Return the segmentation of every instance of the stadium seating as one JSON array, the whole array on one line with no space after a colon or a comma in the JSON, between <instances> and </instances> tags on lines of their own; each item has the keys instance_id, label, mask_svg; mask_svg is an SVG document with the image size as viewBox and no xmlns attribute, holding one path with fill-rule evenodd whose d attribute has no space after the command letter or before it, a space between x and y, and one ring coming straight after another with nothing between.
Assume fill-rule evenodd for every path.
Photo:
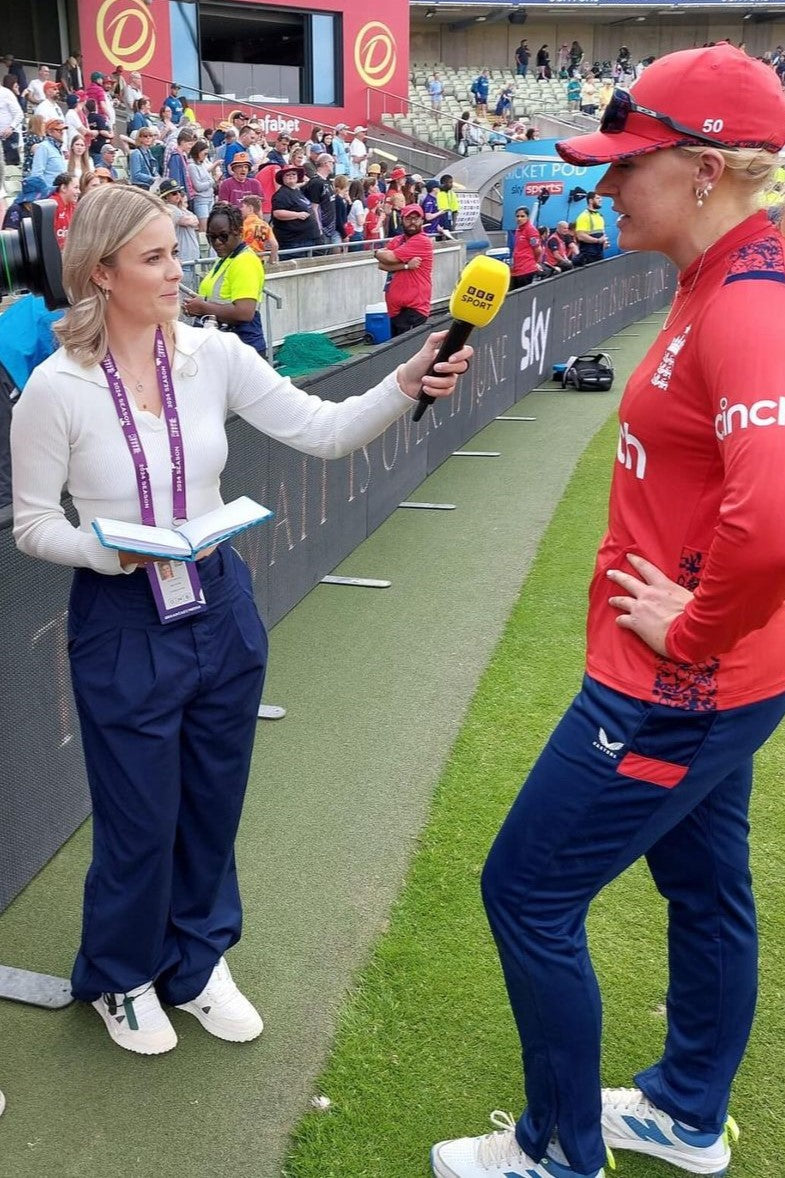
<instances>
[{"instance_id":1,"label":"stadium seating","mask_svg":"<svg viewBox=\"0 0 785 1178\"><path fill-rule=\"evenodd\" d=\"M474 99L469 88L482 68L455 68L439 63L414 63L410 65L409 112L405 114L383 114L381 122L441 147L454 147L454 124L464 111L474 109ZM515 117L530 120L539 113L567 115L569 111L566 92L566 82L554 78L548 81L539 81L530 73L525 78L517 76L511 69L491 69L488 108L492 113L501 90L510 84L513 89L512 112ZM434 71L438 73L444 87L440 120L431 110L428 82Z\"/></svg>"}]
</instances>

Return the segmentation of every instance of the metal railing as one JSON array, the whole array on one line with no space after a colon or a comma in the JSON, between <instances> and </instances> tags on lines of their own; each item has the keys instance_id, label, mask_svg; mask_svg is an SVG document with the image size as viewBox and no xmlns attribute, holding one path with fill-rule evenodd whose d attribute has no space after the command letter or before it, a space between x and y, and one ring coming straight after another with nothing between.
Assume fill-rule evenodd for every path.
<instances>
[{"instance_id":1,"label":"metal railing","mask_svg":"<svg viewBox=\"0 0 785 1178\"><path fill-rule=\"evenodd\" d=\"M199 98L193 100L216 106L217 121L225 121L229 112L238 111L258 118L260 113L270 117L259 119L264 124L269 123L273 119L288 124L295 122L303 122L300 116L264 102L252 101L248 98L244 99L230 98L202 87L196 90L189 85L180 84L183 94L198 93ZM170 80L147 72L142 72L142 79L145 87L148 81L158 84L168 93ZM313 124L334 132L334 125L320 115L313 118ZM269 131L275 132L285 128L280 127L271 127L264 125L265 134ZM146 88L145 95L150 97Z\"/></svg>"}]
</instances>

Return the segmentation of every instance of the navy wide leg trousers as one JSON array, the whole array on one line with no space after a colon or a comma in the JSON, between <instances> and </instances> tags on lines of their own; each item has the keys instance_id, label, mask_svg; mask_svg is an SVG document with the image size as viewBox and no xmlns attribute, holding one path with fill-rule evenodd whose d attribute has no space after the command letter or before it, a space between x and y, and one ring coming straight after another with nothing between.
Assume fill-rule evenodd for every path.
<instances>
[{"instance_id":1,"label":"navy wide leg trousers","mask_svg":"<svg viewBox=\"0 0 785 1178\"><path fill-rule=\"evenodd\" d=\"M748 850L748 805L752 782L752 758L785 714L785 695L730 710L691 713L631 698L587 679L532 770L490 852L482 880L483 896L522 1043L527 1107L516 1127L520 1146L540 1160L555 1129L571 1165L580 1173L594 1173L606 1163L600 1128L600 1067L601 999L587 947L584 919L593 896L643 854L656 884L669 906L669 951L668 1030L662 1058L635 1079L654 1104L687 1125L717 1135L724 1127L731 1083L747 1045L756 999L757 939Z\"/></svg>"},{"instance_id":2,"label":"navy wide leg trousers","mask_svg":"<svg viewBox=\"0 0 785 1178\"><path fill-rule=\"evenodd\" d=\"M93 807L93 856L85 887L82 940L71 980L75 998L91 1002L103 992L125 992L154 979L160 999L181 1004L199 994L220 956L241 937L241 910L233 849L246 787L267 656L267 638L255 605L248 569L226 543L198 565L208 607L204 613L166 625L160 624L145 571L110 578L84 569L75 572L69 612L69 645L72 675Z\"/></svg>"}]
</instances>

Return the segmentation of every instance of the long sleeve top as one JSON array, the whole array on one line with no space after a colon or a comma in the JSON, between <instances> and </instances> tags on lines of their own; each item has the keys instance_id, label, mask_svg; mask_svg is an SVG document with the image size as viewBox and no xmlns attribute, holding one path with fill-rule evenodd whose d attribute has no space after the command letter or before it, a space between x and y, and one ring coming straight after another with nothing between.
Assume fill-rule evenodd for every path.
<instances>
[{"instance_id":1,"label":"long sleeve top","mask_svg":"<svg viewBox=\"0 0 785 1178\"><path fill-rule=\"evenodd\" d=\"M90 526L97 515L141 523L135 472L102 367L79 365L62 347L34 370L13 413L12 434L14 501L14 536L19 549L34 557L109 574L122 573L117 553L103 547ZM332 403L298 389L233 334L207 331L177 323L172 369L185 458L188 517L196 517L221 505L220 478L227 459L226 418L232 411L268 436L310 455L326 458L342 457L373 439L414 404L391 374L363 395ZM173 515L170 451L165 419L139 410L129 398L149 467L156 522L168 527ZM70 493L79 518L78 528L67 520L60 502L63 488Z\"/></svg>"},{"instance_id":2,"label":"long sleeve top","mask_svg":"<svg viewBox=\"0 0 785 1178\"><path fill-rule=\"evenodd\" d=\"M687 710L727 709L771 697L785 690L785 530L782 505L785 494L785 375L781 355L782 324L785 320L785 241L761 211L728 232L680 275L676 302L657 339L628 382L619 407L620 431L610 499L608 531L600 548L590 592L587 669L597 680L628 695ZM625 554L638 553L695 594L665 637L669 658L660 657L632 632L616 625L617 612L607 601L617 590L604 574L612 567L632 571Z\"/></svg>"},{"instance_id":3,"label":"long sleeve top","mask_svg":"<svg viewBox=\"0 0 785 1178\"><path fill-rule=\"evenodd\" d=\"M0 86L0 133L8 130L17 131L21 129L24 121L24 115L21 107L13 91L4 86Z\"/></svg>"},{"instance_id":4,"label":"long sleeve top","mask_svg":"<svg viewBox=\"0 0 785 1178\"><path fill-rule=\"evenodd\" d=\"M198 164L194 161L190 161L187 165L187 173L191 183L194 193L200 195L212 194L214 191L214 179L211 172L205 164Z\"/></svg>"},{"instance_id":5,"label":"long sleeve top","mask_svg":"<svg viewBox=\"0 0 785 1178\"><path fill-rule=\"evenodd\" d=\"M50 138L46 137L39 145L33 158L31 170L31 175L40 175L51 188L57 176L67 171L67 164L60 147Z\"/></svg>"},{"instance_id":6,"label":"long sleeve top","mask_svg":"<svg viewBox=\"0 0 785 1178\"><path fill-rule=\"evenodd\" d=\"M131 184L148 189L159 176L158 168L149 148L135 148L130 152L129 163L129 179Z\"/></svg>"}]
</instances>

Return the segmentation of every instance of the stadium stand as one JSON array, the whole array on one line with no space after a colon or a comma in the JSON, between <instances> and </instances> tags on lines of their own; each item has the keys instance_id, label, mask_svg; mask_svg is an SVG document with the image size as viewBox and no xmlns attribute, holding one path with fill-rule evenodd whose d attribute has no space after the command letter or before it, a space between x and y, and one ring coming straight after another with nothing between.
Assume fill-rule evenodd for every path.
<instances>
[{"instance_id":1,"label":"stadium stand","mask_svg":"<svg viewBox=\"0 0 785 1178\"><path fill-rule=\"evenodd\" d=\"M451 67L439 62L410 64L409 111L402 114L382 114L381 122L413 137L447 148L454 148L454 125L466 109L474 111L474 100L470 88L481 67ZM540 82L533 76L519 77L509 69L490 69L489 111L493 111L498 95L507 86L512 88L512 117L531 121L537 114L551 114L569 117L571 113L568 106L566 81L555 79ZM427 82L435 70L438 74L445 88L439 117L432 111Z\"/></svg>"}]
</instances>

